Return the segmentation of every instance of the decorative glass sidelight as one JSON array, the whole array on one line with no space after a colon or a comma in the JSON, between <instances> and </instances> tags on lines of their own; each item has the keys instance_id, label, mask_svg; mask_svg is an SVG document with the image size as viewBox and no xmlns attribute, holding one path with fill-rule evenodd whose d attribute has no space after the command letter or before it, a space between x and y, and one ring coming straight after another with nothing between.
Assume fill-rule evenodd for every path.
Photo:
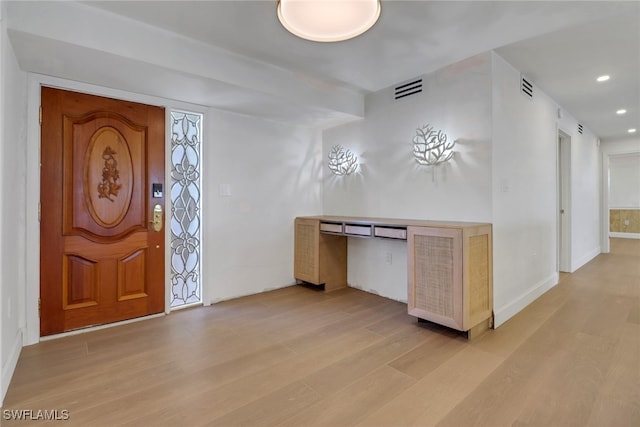
<instances>
[{"instance_id":1,"label":"decorative glass sidelight","mask_svg":"<svg viewBox=\"0 0 640 427\"><path fill-rule=\"evenodd\" d=\"M200 190L201 186L200 177L200 151L202 131L202 115L198 114L176 111L171 111L172 126L171 151L171 162L172 166L170 179L171 215L170 225L171 233L171 301L170 305L171 309L202 302L200 268L201 241Z\"/></svg>"}]
</instances>

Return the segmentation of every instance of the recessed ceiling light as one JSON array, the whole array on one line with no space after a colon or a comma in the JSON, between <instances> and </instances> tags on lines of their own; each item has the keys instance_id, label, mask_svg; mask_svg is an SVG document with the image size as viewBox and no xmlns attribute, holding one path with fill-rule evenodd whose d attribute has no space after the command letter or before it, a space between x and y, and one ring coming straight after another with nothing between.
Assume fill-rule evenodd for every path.
<instances>
[{"instance_id":1,"label":"recessed ceiling light","mask_svg":"<svg viewBox=\"0 0 640 427\"><path fill-rule=\"evenodd\" d=\"M602 82L606 81L610 79L610 76L608 75L601 75L603 76L599 76L597 79L598 82Z\"/></svg>"},{"instance_id":2,"label":"recessed ceiling light","mask_svg":"<svg viewBox=\"0 0 640 427\"><path fill-rule=\"evenodd\" d=\"M630 128L632 129L628 129L628 133L635 133L636 131L636 129L634 128Z\"/></svg>"},{"instance_id":3,"label":"recessed ceiling light","mask_svg":"<svg viewBox=\"0 0 640 427\"><path fill-rule=\"evenodd\" d=\"M626 113L628 111L625 109L620 109L616 111L617 116L618 115L622 115Z\"/></svg>"}]
</instances>

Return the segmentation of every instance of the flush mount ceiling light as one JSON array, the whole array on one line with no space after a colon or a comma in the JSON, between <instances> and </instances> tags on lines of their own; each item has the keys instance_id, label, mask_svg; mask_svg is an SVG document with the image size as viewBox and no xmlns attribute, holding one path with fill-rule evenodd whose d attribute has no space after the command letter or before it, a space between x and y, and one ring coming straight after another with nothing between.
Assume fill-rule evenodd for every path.
<instances>
[{"instance_id":1,"label":"flush mount ceiling light","mask_svg":"<svg viewBox=\"0 0 640 427\"><path fill-rule=\"evenodd\" d=\"M604 82L609 80L610 78L610 76L608 75L603 75L596 78L597 82Z\"/></svg>"},{"instance_id":2,"label":"flush mount ceiling light","mask_svg":"<svg viewBox=\"0 0 640 427\"><path fill-rule=\"evenodd\" d=\"M283 26L291 33L304 39L319 42L336 42L351 39L363 33L372 27L379 18L381 9L380 0L278 0L277 7L278 18Z\"/></svg>"},{"instance_id":3,"label":"flush mount ceiling light","mask_svg":"<svg viewBox=\"0 0 640 427\"><path fill-rule=\"evenodd\" d=\"M620 109L616 111L617 116L618 115L622 115L626 113L628 111L625 109Z\"/></svg>"},{"instance_id":4,"label":"flush mount ceiling light","mask_svg":"<svg viewBox=\"0 0 640 427\"><path fill-rule=\"evenodd\" d=\"M628 133L636 133L637 130L634 128L630 128L632 129L628 129Z\"/></svg>"}]
</instances>

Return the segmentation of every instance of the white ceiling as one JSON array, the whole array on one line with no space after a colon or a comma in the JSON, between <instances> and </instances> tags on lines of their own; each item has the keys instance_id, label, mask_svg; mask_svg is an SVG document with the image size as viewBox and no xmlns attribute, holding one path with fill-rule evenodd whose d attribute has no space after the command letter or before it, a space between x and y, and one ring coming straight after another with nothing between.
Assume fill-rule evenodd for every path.
<instances>
[{"instance_id":1,"label":"white ceiling","mask_svg":"<svg viewBox=\"0 0 640 427\"><path fill-rule=\"evenodd\" d=\"M640 16L637 2L635 11L565 29L519 42L497 49L497 52L525 74L580 121L602 138L615 138L625 136L630 128L640 129ZM595 82L599 75L610 75L612 79L603 83ZM615 112L624 108L628 112L620 117Z\"/></svg>"},{"instance_id":2,"label":"white ceiling","mask_svg":"<svg viewBox=\"0 0 640 427\"><path fill-rule=\"evenodd\" d=\"M312 87L340 87L360 93L376 91L433 71L468 57L493 49L527 76L581 122L602 138L614 138L626 135L627 128L640 128L640 1L547 1L382 1L382 13L379 21L370 31L355 39L338 43L316 43L296 38L281 27L275 15L275 0L253 1L227 1L86 1L92 10L106 11L176 33L234 54L240 62L249 57L255 62L287 71L298 80L306 80ZM605 84L596 84L595 77L607 73L612 79ZM242 98L247 105L251 104L250 95L243 91ZM628 114L616 117L615 111L626 107ZM287 91L287 84L273 89L274 93ZM29 62L22 55L24 67Z\"/></svg>"}]
</instances>

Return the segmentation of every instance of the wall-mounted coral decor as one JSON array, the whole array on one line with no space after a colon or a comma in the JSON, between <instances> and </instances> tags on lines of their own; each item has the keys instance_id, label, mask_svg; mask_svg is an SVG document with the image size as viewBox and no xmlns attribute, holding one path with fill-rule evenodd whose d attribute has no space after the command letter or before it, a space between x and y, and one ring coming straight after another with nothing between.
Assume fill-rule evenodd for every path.
<instances>
[{"instance_id":1,"label":"wall-mounted coral decor","mask_svg":"<svg viewBox=\"0 0 640 427\"><path fill-rule=\"evenodd\" d=\"M421 165L430 166L434 166L447 161L453 157L454 153L453 149L455 145L455 141L447 142L447 135L443 132L434 130L432 126L428 125L424 126L416 130L416 134L413 139L413 154L416 161Z\"/></svg>"},{"instance_id":2,"label":"wall-mounted coral decor","mask_svg":"<svg viewBox=\"0 0 640 427\"><path fill-rule=\"evenodd\" d=\"M341 145L334 145L332 148L328 156L329 161L328 166L332 173L339 176L349 175L355 172L358 166L358 158L349 149L345 150Z\"/></svg>"}]
</instances>

